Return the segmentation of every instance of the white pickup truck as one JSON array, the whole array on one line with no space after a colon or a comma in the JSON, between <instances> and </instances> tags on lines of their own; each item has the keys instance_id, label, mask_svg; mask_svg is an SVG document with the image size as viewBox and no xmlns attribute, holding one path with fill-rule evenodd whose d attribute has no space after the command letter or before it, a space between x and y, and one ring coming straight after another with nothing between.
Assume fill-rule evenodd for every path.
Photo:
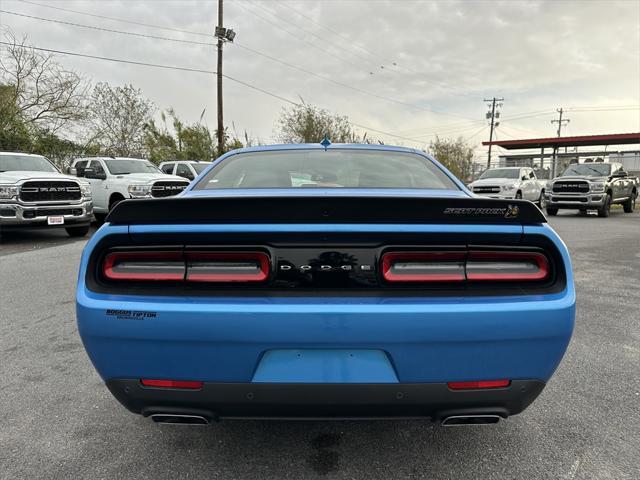
<instances>
[{"instance_id":1,"label":"white pickup truck","mask_svg":"<svg viewBox=\"0 0 640 480\"><path fill-rule=\"evenodd\" d=\"M118 202L130 198L153 198L173 196L179 194L188 186L189 182L179 176L169 175L164 173L148 160L119 157L93 157L75 159L70 166L69 173L86 179L91 185L93 197L94 210L96 217L105 216Z\"/></svg>"},{"instance_id":2,"label":"white pickup truck","mask_svg":"<svg viewBox=\"0 0 640 480\"><path fill-rule=\"evenodd\" d=\"M494 168L486 170L478 179L467 186L477 195L494 198L511 199L525 199L537 203L542 207L545 199L544 192L544 186L545 182L538 180L532 168L524 167L506 167L502 168Z\"/></svg>"},{"instance_id":3,"label":"white pickup truck","mask_svg":"<svg viewBox=\"0 0 640 480\"><path fill-rule=\"evenodd\" d=\"M64 228L71 237L81 237L88 233L93 214L92 199L90 185L85 181L60 173L56 167L44 157L39 155L9 152L0 152L0 235L5 229L38 227L49 228Z\"/></svg>"}]
</instances>

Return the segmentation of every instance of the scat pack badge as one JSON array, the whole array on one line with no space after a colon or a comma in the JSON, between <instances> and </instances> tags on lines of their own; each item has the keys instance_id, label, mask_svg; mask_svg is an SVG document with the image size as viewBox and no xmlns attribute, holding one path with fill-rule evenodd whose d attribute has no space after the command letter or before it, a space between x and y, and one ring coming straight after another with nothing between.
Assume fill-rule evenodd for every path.
<instances>
[{"instance_id":1,"label":"scat pack badge","mask_svg":"<svg viewBox=\"0 0 640 480\"><path fill-rule=\"evenodd\" d=\"M443 214L445 215L468 216L502 216L510 219L519 217L519 207L516 205L508 205L508 207L456 207L444 209Z\"/></svg>"}]
</instances>

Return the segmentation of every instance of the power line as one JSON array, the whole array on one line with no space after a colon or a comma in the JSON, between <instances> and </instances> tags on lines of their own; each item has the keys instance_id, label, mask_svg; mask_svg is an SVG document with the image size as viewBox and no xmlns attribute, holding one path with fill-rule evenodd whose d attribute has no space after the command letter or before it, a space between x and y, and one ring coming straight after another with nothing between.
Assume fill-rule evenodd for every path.
<instances>
[{"instance_id":1,"label":"power line","mask_svg":"<svg viewBox=\"0 0 640 480\"><path fill-rule=\"evenodd\" d=\"M138 33L100 27L91 25L81 24L60 20L47 18L20 13L4 10L0 10L0 13L3 13L26 18L42 21L89 29L106 32L146 38L160 40L189 44L211 46L215 46L215 44L210 42L203 42L179 39Z\"/></svg>"},{"instance_id":2,"label":"power line","mask_svg":"<svg viewBox=\"0 0 640 480\"><path fill-rule=\"evenodd\" d=\"M353 91L376 98L411 108L436 114L453 116L463 118L468 118L463 116L443 111L423 107L382 95L377 94L333 79L290 63L280 59L235 42L238 47L304 73ZM0 10L0 12L42 21L58 23L70 26L85 28L94 30L139 37L183 43L210 46L215 46L215 44L207 42L201 42L157 36L104 28L91 25L80 24L76 23L24 14L4 10Z\"/></svg>"},{"instance_id":3,"label":"power line","mask_svg":"<svg viewBox=\"0 0 640 480\"><path fill-rule=\"evenodd\" d=\"M51 53L79 57L108 61L112 62L157 68L215 75L216 71L158 64L128 60L66 51L32 46L25 46L20 48L22 48ZM286 103L296 106L301 106L302 104L254 85L225 74L222 76L229 80L272 97L276 98ZM410 141L423 146L424 141L417 139L396 135L348 120L351 125L385 135L394 138ZM8 42L0 41L0 45L16 46Z\"/></svg>"},{"instance_id":4,"label":"power line","mask_svg":"<svg viewBox=\"0 0 640 480\"><path fill-rule=\"evenodd\" d=\"M202 36L213 37L213 35L208 33L190 31L171 27L155 25L151 24L118 18L74 10L26 0L16 0L23 3L41 7L53 9L61 11L103 19L147 27L172 31L189 34Z\"/></svg>"}]
</instances>

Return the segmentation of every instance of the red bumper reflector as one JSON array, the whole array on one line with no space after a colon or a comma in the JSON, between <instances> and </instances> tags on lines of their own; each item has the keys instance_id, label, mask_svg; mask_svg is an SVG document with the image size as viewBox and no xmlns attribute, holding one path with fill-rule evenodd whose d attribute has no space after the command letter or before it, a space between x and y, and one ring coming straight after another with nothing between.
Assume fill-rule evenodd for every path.
<instances>
[{"instance_id":1,"label":"red bumper reflector","mask_svg":"<svg viewBox=\"0 0 640 480\"><path fill-rule=\"evenodd\" d=\"M456 390L472 390L483 389L504 388L510 386L510 380L486 380L484 381L474 381L452 382L448 382L449 389Z\"/></svg>"},{"instance_id":2,"label":"red bumper reflector","mask_svg":"<svg viewBox=\"0 0 640 480\"><path fill-rule=\"evenodd\" d=\"M202 388L205 382L199 381L166 380L148 379L141 379L140 381L143 386L148 387L163 388L180 389L197 390Z\"/></svg>"}]
</instances>

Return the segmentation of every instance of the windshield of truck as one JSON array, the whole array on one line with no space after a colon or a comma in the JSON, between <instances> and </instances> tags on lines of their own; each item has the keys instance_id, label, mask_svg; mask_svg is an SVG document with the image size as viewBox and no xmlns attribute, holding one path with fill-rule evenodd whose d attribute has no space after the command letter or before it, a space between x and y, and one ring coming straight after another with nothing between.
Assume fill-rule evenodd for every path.
<instances>
[{"instance_id":1,"label":"windshield of truck","mask_svg":"<svg viewBox=\"0 0 640 480\"><path fill-rule=\"evenodd\" d=\"M13 171L27 171L50 172L58 172L58 170L47 160L43 157L39 156L23 155L0 155L0 172Z\"/></svg>"},{"instance_id":2,"label":"windshield of truck","mask_svg":"<svg viewBox=\"0 0 640 480\"><path fill-rule=\"evenodd\" d=\"M503 169L493 169L487 170L478 178L485 179L494 178L517 179L519 176L519 169L501 168Z\"/></svg>"},{"instance_id":3,"label":"windshield of truck","mask_svg":"<svg viewBox=\"0 0 640 480\"><path fill-rule=\"evenodd\" d=\"M125 159L114 159L110 160L104 160L109 171L113 175L122 175L134 173L162 173L155 165L150 162L145 160Z\"/></svg>"},{"instance_id":4,"label":"windshield of truck","mask_svg":"<svg viewBox=\"0 0 640 480\"><path fill-rule=\"evenodd\" d=\"M574 164L569 166L564 172L561 176L593 176L597 177L602 176L609 176L611 169L611 164Z\"/></svg>"}]
</instances>

